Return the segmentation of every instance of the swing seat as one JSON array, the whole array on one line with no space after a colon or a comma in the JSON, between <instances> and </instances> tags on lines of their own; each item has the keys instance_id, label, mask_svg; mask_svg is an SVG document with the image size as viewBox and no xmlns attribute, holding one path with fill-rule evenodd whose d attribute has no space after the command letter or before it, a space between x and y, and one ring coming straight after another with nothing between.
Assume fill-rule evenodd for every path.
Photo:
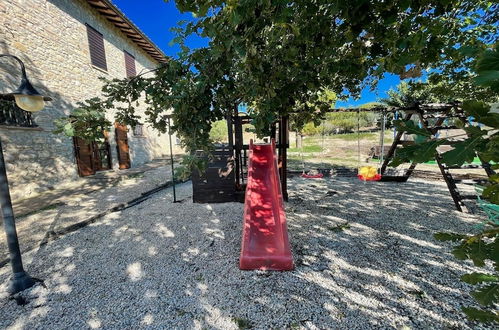
<instances>
[{"instance_id":1,"label":"swing seat","mask_svg":"<svg viewBox=\"0 0 499 330\"><path fill-rule=\"evenodd\" d=\"M367 177L360 174L356 176L363 181L380 181L382 178L383 177L379 174L374 175L376 176L371 177L367 176Z\"/></svg>"},{"instance_id":2,"label":"swing seat","mask_svg":"<svg viewBox=\"0 0 499 330\"><path fill-rule=\"evenodd\" d=\"M309 174L303 173L302 172L301 177L310 179L319 178L323 178L323 173L313 174Z\"/></svg>"},{"instance_id":3,"label":"swing seat","mask_svg":"<svg viewBox=\"0 0 499 330\"><path fill-rule=\"evenodd\" d=\"M359 169L357 177L361 180L364 181L378 181L382 178L381 174L377 173L377 169L371 166L364 166Z\"/></svg>"}]
</instances>

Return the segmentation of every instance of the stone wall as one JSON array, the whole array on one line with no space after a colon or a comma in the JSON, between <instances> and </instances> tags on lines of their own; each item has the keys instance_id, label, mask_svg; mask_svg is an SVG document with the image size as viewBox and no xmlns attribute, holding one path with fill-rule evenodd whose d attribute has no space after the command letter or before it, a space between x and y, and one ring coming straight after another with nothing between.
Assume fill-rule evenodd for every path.
<instances>
[{"instance_id":1,"label":"stone wall","mask_svg":"<svg viewBox=\"0 0 499 330\"><path fill-rule=\"evenodd\" d=\"M53 99L42 112L35 114L34 118L39 127L31 129L24 129L0 126L0 137L3 143L12 195L14 199L24 198L50 188L65 180L75 180L77 175L72 139L52 133L54 119L69 114L77 102L100 95L102 84L98 77L115 78L122 78L126 76L124 55L125 50L135 56L137 72L156 67L158 63L123 34L112 24L82 0L1 0L0 5L0 52L15 55L22 59L26 65L28 76L35 87L43 94L50 95ZM134 137L130 128L129 139L132 168L158 157L166 156L169 152L167 135L160 136L149 127L144 126L144 137ZM103 34L108 70L104 71L91 65L86 28L85 24L88 24ZM16 88L19 81L20 73L16 62L2 58L0 64L1 77L0 82L0 93L6 93ZM113 167L118 168L114 129L110 133Z\"/></svg>"}]
</instances>

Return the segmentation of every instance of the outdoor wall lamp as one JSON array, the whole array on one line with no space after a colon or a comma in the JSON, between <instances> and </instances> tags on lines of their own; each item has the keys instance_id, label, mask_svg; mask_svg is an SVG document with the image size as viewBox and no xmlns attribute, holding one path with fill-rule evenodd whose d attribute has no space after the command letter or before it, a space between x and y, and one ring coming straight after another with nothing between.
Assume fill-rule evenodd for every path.
<instances>
[{"instance_id":1,"label":"outdoor wall lamp","mask_svg":"<svg viewBox=\"0 0 499 330\"><path fill-rule=\"evenodd\" d=\"M32 85L28 79L26 73L25 67L23 62L17 57L9 54L0 54L0 57L9 57L14 59L20 64L21 70L21 83L19 87L14 91L3 95L3 99L14 99L18 107L26 111L33 112L37 112L43 109L45 105L45 101L49 101L53 100L49 97L41 95Z\"/></svg>"},{"instance_id":2,"label":"outdoor wall lamp","mask_svg":"<svg viewBox=\"0 0 499 330\"><path fill-rule=\"evenodd\" d=\"M13 275L11 279L7 290L11 295L17 293L33 286L38 280L29 276L23 268L22 258L17 233L13 209L10 194L2 145L0 139L0 205L7 242ZM32 112L36 112L43 109L46 101L50 101L51 97L45 97L39 94L31 84L27 78L24 63L18 58L12 55L6 54L0 54L0 57L8 57L13 58L20 64L22 76L19 88L13 92L1 96L5 99L14 99L16 103L21 109Z\"/></svg>"}]
</instances>

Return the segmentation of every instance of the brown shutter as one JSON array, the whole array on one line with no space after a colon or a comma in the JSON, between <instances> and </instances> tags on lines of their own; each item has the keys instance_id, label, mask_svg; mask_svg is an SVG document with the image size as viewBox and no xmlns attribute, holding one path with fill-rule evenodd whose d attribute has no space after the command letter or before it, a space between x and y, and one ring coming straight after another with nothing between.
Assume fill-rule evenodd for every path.
<instances>
[{"instance_id":1,"label":"brown shutter","mask_svg":"<svg viewBox=\"0 0 499 330\"><path fill-rule=\"evenodd\" d=\"M127 77L132 77L136 76L136 73L135 60L134 56L125 51L124 52L125 61L126 73Z\"/></svg>"},{"instance_id":2,"label":"brown shutter","mask_svg":"<svg viewBox=\"0 0 499 330\"><path fill-rule=\"evenodd\" d=\"M89 47L91 62L93 65L107 71L107 67L105 51L104 44L103 35L99 32L87 24L87 32Z\"/></svg>"},{"instance_id":3,"label":"brown shutter","mask_svg":"<svg viewBox=\"0 0 499 330\"><path fill-rule=\"evenodd\" d=\"M90 175L95 174L94 161L94 153L92 144L87 142L80 138L74 137L73 139L78 170L79 176L86 176Z\"/></svg>"},{"instance_id":4,"label":"brown shutter","mask_svg":"<svg viewBox=\"0 0 499 330\"><path fill-rule=\"evenodd\" d=\"M128 130L126 125L123 125L116 122L115 125L115 134L117 146L118 160L120 169L126 169L130 168L130 159L128 141L127 132Z\"/></svg>"}]
</instances>

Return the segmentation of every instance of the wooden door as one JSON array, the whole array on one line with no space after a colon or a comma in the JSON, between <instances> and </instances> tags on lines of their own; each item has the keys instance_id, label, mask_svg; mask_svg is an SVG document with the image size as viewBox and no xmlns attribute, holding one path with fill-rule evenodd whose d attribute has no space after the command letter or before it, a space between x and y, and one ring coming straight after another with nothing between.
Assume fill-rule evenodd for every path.
<instances>
[{"instance_id":1,"label":"wooden door","mask_svg":"<svg viewBox=\"0 0 499 330\"><path fill-rule=\"evenodd\" d=\"M126 169L130 168L130 158L129 151L128 138L127 134L128 130L126 126L115 122L115 134L117 146L117 150L119 166L119 169Z\"/></svg>"},{"instance_id":2,"label":"wooden door","mask_svg":"<svg viewBox=\"0 0 499 330\"><path fill-rule=\"evenodd\" d=\"M94 153L93 143L89 143L82 139L74 136L73 140L78 171L79 176L86 176L95 174L95 170Z\"/></svg>"}]
</instances>

